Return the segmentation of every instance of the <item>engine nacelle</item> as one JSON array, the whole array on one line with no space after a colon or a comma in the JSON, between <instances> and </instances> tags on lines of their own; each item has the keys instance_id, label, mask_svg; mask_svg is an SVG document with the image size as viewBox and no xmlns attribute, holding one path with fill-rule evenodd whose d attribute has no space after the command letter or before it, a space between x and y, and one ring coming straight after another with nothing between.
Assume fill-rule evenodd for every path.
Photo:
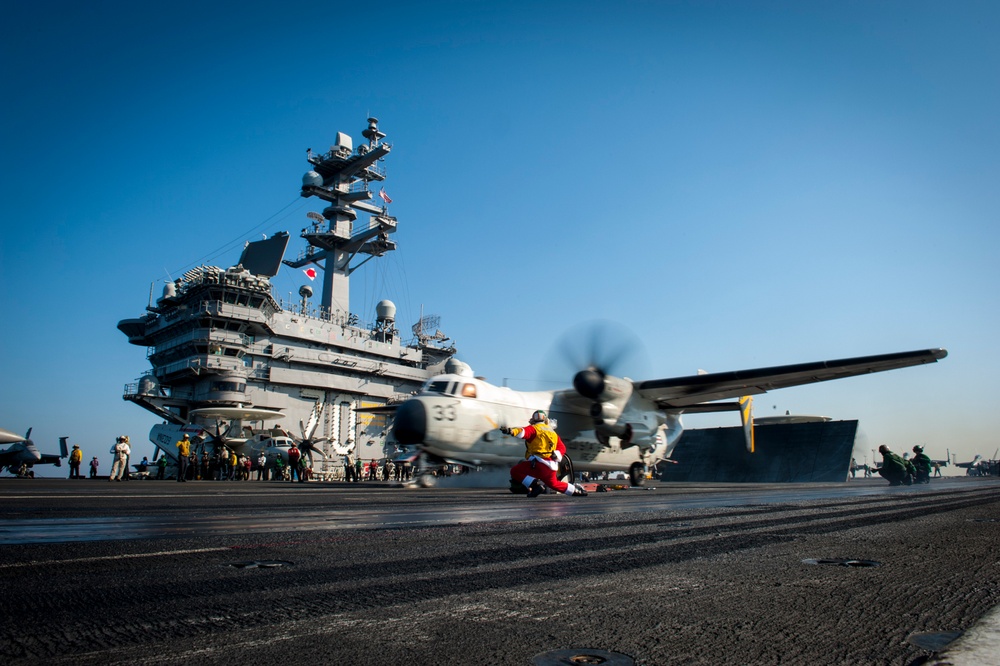
<instances>
[{"instance_id":1,"label":"engine nacelle","mask_svg":"<svg viewBox=\"0 0 1000 666\"><path fill-rule=\"evenodd\" d=\"M652 427L645 423L626 422L624 425L628 428L629 436L627 441L623 439L621 446L625 448L632 446L637 446L646 451L653 449L656 445L656 437L658 433L658 428Z\"/></svg>"},{"instance_id":2,"label":"engine nacelle","mask_svg":"<svg viewBox=\"0 0 1000 666\"><path fill-rule=\"evenodd\" d=\"M633 391L633 386L631 381L618 377L608 376L595 369L587 369L577 373L573 381L574 388L582 396L595 402L591 409L591 416L607 425L613 424L621 415Z\"/></svg>"}]
</instances>

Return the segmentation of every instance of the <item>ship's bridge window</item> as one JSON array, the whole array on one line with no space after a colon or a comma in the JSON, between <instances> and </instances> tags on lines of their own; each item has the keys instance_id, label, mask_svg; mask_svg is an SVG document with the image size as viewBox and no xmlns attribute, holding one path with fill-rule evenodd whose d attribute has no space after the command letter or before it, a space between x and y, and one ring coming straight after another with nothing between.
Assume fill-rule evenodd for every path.
<instances>
[{"instance_id":1,"label":"ship's bridge window","mask_svg":"<svg viewBox=\"0 0 1000 666\"><path fill-rule=\"evenodd\" d=\"M236 382L216 381L217 382L212 382L210 390L214 392L216 391L221 392L232 392L245 393L245 384Z\"/></svg>"},{"instance_id":2,"label":"ship's bridge window","mask_svg":"<svg viewBox=\"0 0 1000 666\"><path fill-rule=\"evenodd\" d=\"M477 393L476 384L467 383L462 386L461 393L462 397L473 398L477 398Z\"/></svg>"}]
</instances>

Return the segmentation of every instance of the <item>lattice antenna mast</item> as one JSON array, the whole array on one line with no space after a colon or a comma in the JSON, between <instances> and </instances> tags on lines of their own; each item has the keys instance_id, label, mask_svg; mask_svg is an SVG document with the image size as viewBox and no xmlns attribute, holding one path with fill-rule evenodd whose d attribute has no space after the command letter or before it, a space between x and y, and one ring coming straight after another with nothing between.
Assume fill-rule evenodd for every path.
<instances>
[{"instance_id":1,"label":"lattice antenna mast","mask_svg":"<svg viewBox=\"0 0 1000 666\"><path fill-rule=\"evenodd\" d=\"M372 258L396 249L396 243L388 238L397 228L397 219L387 214L387 208L368 203L373 197L368 184L386 180L383 159L391 150L391 146L381 141L386 135L379 130L377 118L368 118L368 128L361 133L369 141L354 150L352 137L340 132L329 152L317 155L308 149L307 159L313 168L304 175L301 196L306 197L316 196L329 204L322 212L322 222L318 221L314 212L310 217L312 224L301 232L310 247L295 260L283 262L289 266L297 269L313 263L322 269L321 316L346 321L350 311L349 279L352 272ZM354 232L359 210L371 216L366 227ZM351 263L358 254L369 255L352 266Z\"/></svg>"}]
</instances>

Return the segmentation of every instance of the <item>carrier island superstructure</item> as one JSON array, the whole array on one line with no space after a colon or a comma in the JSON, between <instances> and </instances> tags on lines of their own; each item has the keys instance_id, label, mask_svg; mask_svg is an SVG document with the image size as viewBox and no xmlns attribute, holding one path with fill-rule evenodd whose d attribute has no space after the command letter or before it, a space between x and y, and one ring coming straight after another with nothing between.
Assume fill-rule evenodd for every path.
<instances>
[{"instance_id":1,"label":"carrier island superstructure","mask_svg":"<svg viewBox=\"0 0 1000 666\"><path fill-rule=\"evenodd\" d=\"M405 341L396 327L394 303L385 299L375 306L374 323L367 325L350 308L350 276L360 266L395 249L396 218L388 215L389 198L380 187L378 206L371 188L385 180L384 161L391 149L375 118L370 118L356 151L351 136L338 132L335 144L325 153L306 152L311 169L304 175L301 194L327 203L321 214L310 212L301 236L307 246L296 259L284 260L288 232L248 244L234 267L199 266L164 286L162 296L148 306L141 317L121 320L117 326L133 344L146 347L151 369L125 388L124 397L164 420L149 433L152 443L171 460L176 456L175 442L182 432L190 432L197 445L207 449L222 443L235 450L283 432L310 445L324 455L312 457L317 472L343 464L340 455L350 450L362 458L383 457L389 419L378 410L407 398L430 377L440 373L457 350L437 327L438 317L421 317ZM270 280L284 263L303 276L299 301L289 303L275 297ZM315 299L307 276L322 274L320 298Z\"/></svg>"}]
</instances>

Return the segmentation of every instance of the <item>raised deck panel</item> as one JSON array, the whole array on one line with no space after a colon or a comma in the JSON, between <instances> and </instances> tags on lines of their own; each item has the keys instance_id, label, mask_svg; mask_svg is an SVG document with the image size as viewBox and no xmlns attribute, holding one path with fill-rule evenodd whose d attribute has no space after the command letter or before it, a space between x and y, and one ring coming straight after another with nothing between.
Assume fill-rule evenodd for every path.
<instances>
[{"instance_id":1,"label":"raised deck panel","mask_svg":"<svg viewBox=\"0 0 1000 666\"><path fill-rule=\"evenodd\" d=\"M734 427L685 430L671 456L679 464L660 464L663 481L747 483L799 482L842 482L847 479L858 424L856 420L840 421L755 425L756 453L747 452L742 427Z\"/></svg>"}]
</instances>

